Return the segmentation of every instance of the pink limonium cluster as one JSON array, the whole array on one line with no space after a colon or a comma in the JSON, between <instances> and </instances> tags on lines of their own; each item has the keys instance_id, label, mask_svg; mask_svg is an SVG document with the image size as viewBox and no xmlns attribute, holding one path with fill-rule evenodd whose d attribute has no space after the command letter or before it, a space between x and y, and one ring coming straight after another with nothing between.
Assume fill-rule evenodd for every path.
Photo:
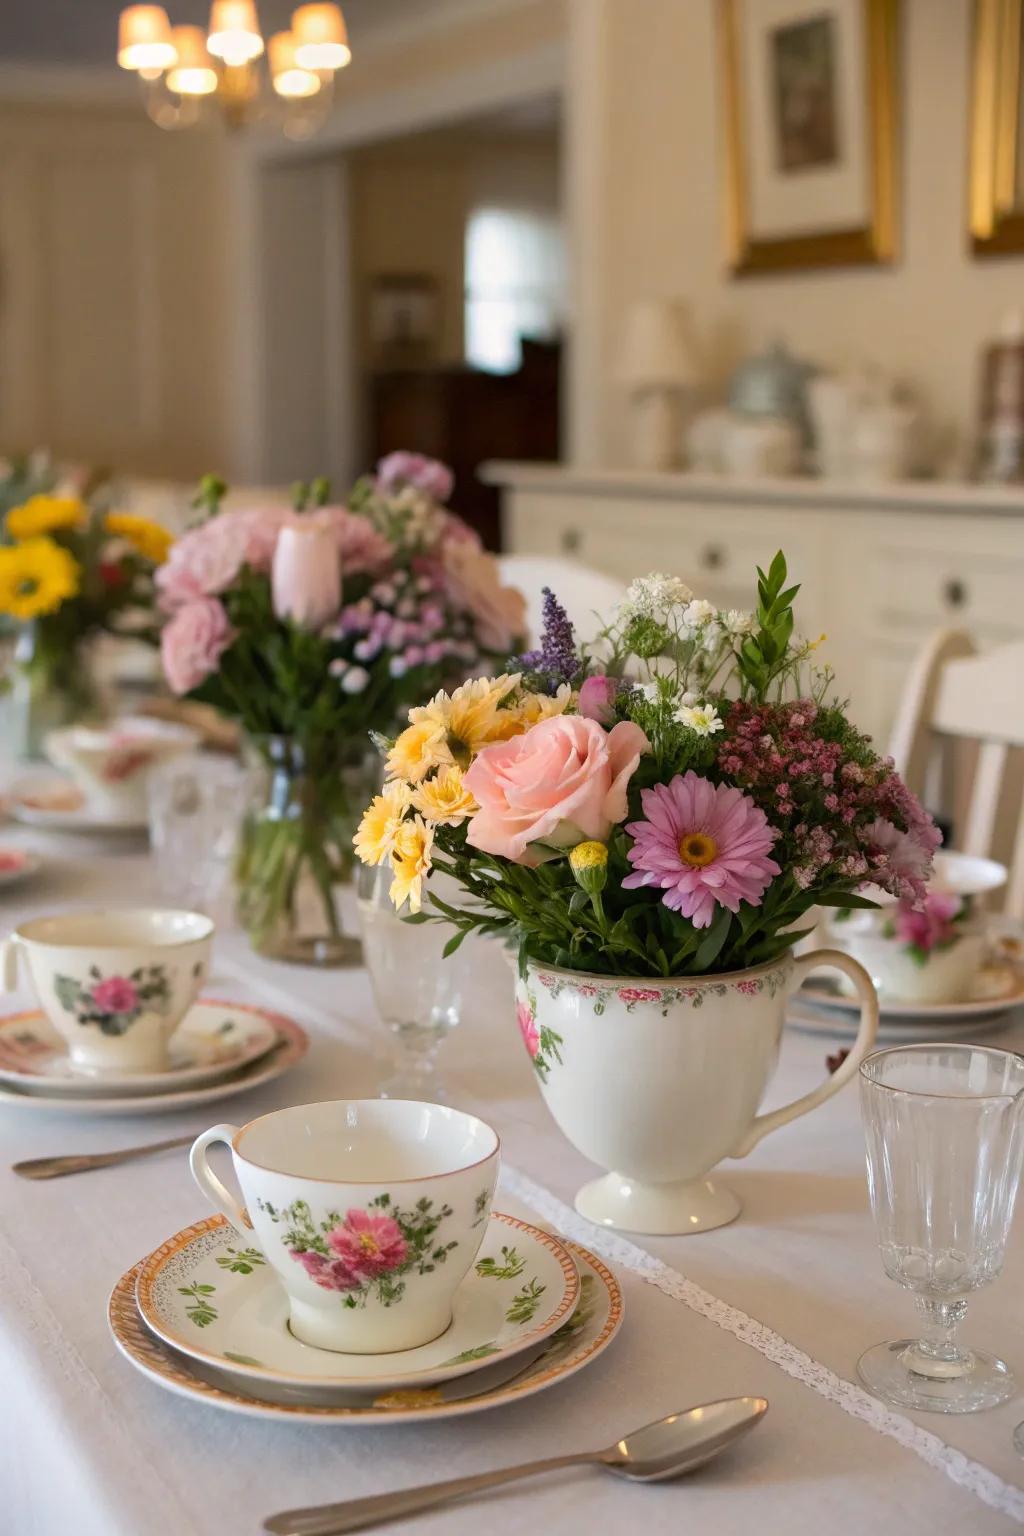
<instances>
[{"instance_id":1,"label":"pink limonium cluster","mask_svg":"<svg viewBox=\"0 0 1024 1536\"><path fill-rule=\"evenodd\" d=\"M298 505L219 510L179 539L159 576L159 603L166 617L161 636L164 671L173 693L194 696L240 718L250 735L301 734L312 716L321 734L330 725L363 732L389 728L401 706L436 687L455 684L483 659L507 653L521 632L524 603L519 593L501 586L495 559L484 551L477 536L443 505L454 483L448 467L418 455L398 452L381 461L376 474L357 482L346 505L323 504L326 486L299 487ZM331 701L346 712L345 719L331 721Z\"/></svg>"}]
</instances>

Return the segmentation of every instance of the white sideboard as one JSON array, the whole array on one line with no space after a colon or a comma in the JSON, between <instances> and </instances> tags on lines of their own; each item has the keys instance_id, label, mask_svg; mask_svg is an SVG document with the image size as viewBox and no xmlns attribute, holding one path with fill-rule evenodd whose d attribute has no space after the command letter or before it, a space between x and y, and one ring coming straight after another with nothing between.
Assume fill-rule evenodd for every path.
<instances>
[{"instance_id":1,"label":"white sideboard","mask_svg":"<svg viewBox=\"0 0 1024 1536\"><path fill-rule=\"evenodd\" d=\"M482 478L502 487L505 547L514 552L563 555L626 580L655 569L681 575L698 594L723 607L751 608L756 597L754 565L765 565L777 548L784 548L793 578L805 584L796 602L797 624L808 637L827 636L820 655L836 669L838 689L851 700L855 720L885 744L909 664L921 642L937 627L967 628L983 648L1024 635L1024 490L919 482L883 487L846 486L809 480L743 482L708 476L575 469L554 465L493 462L483 467Z\"/></svg>"}]
</instances>

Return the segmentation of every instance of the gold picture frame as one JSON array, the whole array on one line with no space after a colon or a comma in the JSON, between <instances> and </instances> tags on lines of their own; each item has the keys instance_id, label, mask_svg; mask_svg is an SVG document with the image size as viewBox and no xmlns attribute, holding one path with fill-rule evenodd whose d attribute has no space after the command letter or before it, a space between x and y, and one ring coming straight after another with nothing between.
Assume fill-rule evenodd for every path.
<instances>
[{"instance_id":1,"label":"gold picture frame","mask_svg":"<svg viewBox=\"0 0 1024 1536\"><path fill-rule=\"evenodd\" d=\"M755 237L750 229L746 141L747 123L741 76L738 0L717 0L727 185L727 258L732 275L741 277L803 269L892 262L897 252L898 206L898 156L897 152L899 0L861 0L864 12L866 120L868 136L869 213L866 222L839 228L768 238Z\"/></svg>"},{"instance_id":2,"label":"gold picture frame","mask_svg":"<svg viewBox=\"0 0 1024 1536\"><path fill-rule=\"evenodd\" d=\"M1021 56L1022 0L974 0L974 24L969 193L969 235L974 256L999 256L1024 252L1024 194L1021 190Z\"/></svg>"}]
</instances>

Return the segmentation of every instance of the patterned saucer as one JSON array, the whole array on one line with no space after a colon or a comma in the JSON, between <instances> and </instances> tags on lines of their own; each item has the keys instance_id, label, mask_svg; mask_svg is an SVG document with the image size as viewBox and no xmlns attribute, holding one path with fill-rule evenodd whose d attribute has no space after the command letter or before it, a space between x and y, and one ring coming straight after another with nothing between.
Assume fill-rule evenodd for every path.
<instances>
[{"instance_id":1,"label":"patterned saucer","mask_svg":"<svg viewBox=\"0 0 1024 1536\"><path fill-rule=\"evenodd\" d=\"M48 1089L29 1092L9 1079L0 1086L0 1105L17 1106L25 1111L96 1117L153 1115L208 1104L261 1086L277 1078L297 1064L309 1050L309 1040L304 1030L288 1017L246 1004L210 1002L206 1005L229 1009L230 1013L253 1015L272 1026L276 1041L259 1056L238 1068L231 1068L214 1083L192 1084L170 1090L118 1094L104 1082L102 1095L84 1097ZM35 1030L40 1016L37 1010L30 1010L2 1021L5 1031L27 1023Z\"/></svg>"},{"instance_id":2,"label":"patterned saucer","mask_svg":"<svg viewBox=\"0 0 1024 1536\"><path fill-rule=\"evenodd\" d=\"M7 807L9 815L17 822L42 830L91 834L132 834L144 831L147 825L146 818L131 808L121 813L89 803L84 793L69 779L45 774L37 778L21 780L11 787Z\"/></svg>"},{"instance_id":3,"label":"patterned saucer","mask_svg":"<svg viewBox=\"0 0 1024 1536\"><path fill-rule=\"evenodd\" d=\"M467 1415L527 1397L575 1374L596 1359L616 1336L623 1317L622 1295L614 1276L600 1260L578 1244L565 1242L581 1276L580 1300L574 1313L534 1351L526 1351L494 1366L484 1365L473 1375L430 1386L358 1396L340 1394L332 1404L314 1405L292 1393L274 1392L271 1386L185 1358L148 1332L135 1303L135 1287L142 1265L133 1266L115 1286L108 1304L108 1321L117 1349L142 1373L174 1394L244 1416L289 1423L366 1425L415 1422Z\"/></svg>"},{"instance_id":4,"label":"patterned saucer","mask_svg":"<svg viewBox=\"0 0 1024 1536\"><path fill-rule=\"evenodd\" d=\"M0 848L0 888L17 883L36 874L41 867L43 861L37 853L22 849L6 846Z\"/></svg>"},{"instance_id":5,"label":"patterned saucer","mask_svg":"<svg viewBox=\"0 0 1024 1536\"><path fill-rule=\"evenodd\" d=\"M274 1046L278 1034L270 1016L225 1003L203 1000L191 1007L169 1043L170 1062L166 1071L102 1077L80 1075L72 1070L66 1044L42 1011L0 1019L0 1083L9 1083L28 1093L56 1094L78 1098L117 1097L171 1092L187 1086L213 1082L258 1060Z\"/></svg>"},{"instance_id":6,"label":"patterned saucer","mask_svg":"<svg viewBox=\"0 0 1024 1536\"><path fill-rule=\"evenodd\" d=\"M965 1000L932 1004L905 1002L879 997L880 1019L884 1022L902 1021L933 1025L959 1025L969 1020L995 1018L1024 1003L1024 969L1008 961L997 960L981 967L974 980L971 996ZM830 1010L859 1014L858 998L846 996L830 981L815 976L805 982L795 997Z\"/></svg>"},{"instance_id":7,"label":"patterned saucer","mask_svg":"<svg viewBox=\"0 0 1024 1536\"><path fill-rule=\"evenodd\" d=\"M456 1293L452 1324L441 1337L412 1350L355 1356L302 1344L289 1330L287 1297L259 1249L218 1215L197 1223L174 1236L142 1262L136 1289L137 1307L148 1327L162 1340L194 1360L230 1372L250 1392L257 1383L301 1392L306 1401L322 1401L339 1391L379 1393L434 1385L472 1372L541 1343L571 1315L579 1299L580 1279L572 1258L559 1239L515 1217L492 1213L477 1260Z\"/></svg>"}]
</instances>

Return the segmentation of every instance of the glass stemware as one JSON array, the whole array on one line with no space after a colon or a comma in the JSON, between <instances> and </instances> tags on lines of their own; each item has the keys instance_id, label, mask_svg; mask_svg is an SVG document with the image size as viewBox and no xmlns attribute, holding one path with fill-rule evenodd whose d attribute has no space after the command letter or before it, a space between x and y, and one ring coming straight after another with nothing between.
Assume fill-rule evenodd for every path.
<instances>
[{"instance_id":1,"label":"glass stemware","mask_svg":"<svg viewBox=\"0 0 1024 1536\"><path fill-rule=\"evenodd\" d=\"M378 1011L391 1036L395 1071L379 1090L381 1097L446 1102L446 1091L437 1069L437 1054L446 1035L460 1023L468 967L462 947L447 959L442 954L454 931L444 923L408 924L394 908L388 893L393 876L388 864L377 867L357 866L357 895L365 964L368 968ZM443 896L442 878L434 873L429 887Z\"/></svg>"},{"instance_id":2,"label":"glass stemware","mask_svg":"<svg viewBox=\"0 0 1024 1536\"><path fill-rule=\"evenodd\" d=\"M873 1053L860 1067L861 1103L866 1137L868 1183L885 1273L915 1295L923 1326L922 1337L878 1344L859 1358L858 1373L869 1390L894 1405L950 1413L972 1412L1004 1402L1018 1390L1004 1361L960 1344L956 1336L971 1293L995 1279L1002 1267L1024 1151L1021 1117L1024 1103L1024 1059L1010 1052L968 1045L940 1044L896 1048Z\"/></svg>"},{"instance_id":3,"label":"glass stemware","mask_svg":"<svg viewBox=\"0 0 1024 1536\"><path fill-rule=\"evenodd\" d=\"M197 756L175 759L151 768L147 781L150 840L160 898L174 904L202 911L220 921L230 921L235 903L231 879L246 797L247 776L242 766L232 759Z\"/></svg>"}]
</instances>

